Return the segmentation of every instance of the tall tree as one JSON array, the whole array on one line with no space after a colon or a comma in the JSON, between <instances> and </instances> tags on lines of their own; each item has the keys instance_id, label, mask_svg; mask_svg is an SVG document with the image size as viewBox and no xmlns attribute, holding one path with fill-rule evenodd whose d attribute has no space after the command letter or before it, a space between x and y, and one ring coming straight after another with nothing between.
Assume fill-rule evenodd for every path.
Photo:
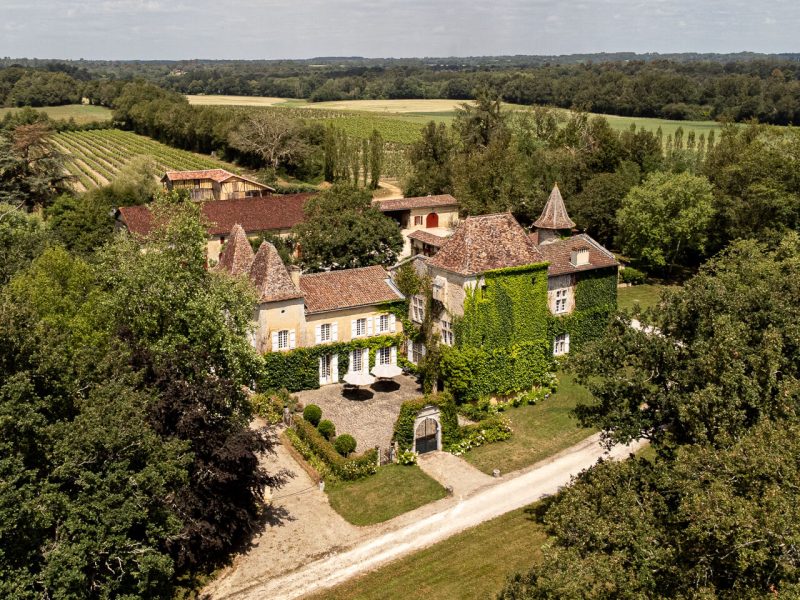
<instances>
[{"instance_id":1,"label":"tall tree","mask_svg":"<svg viewBox=\"0 0 800 600\"><path fill-rule=\"evenodd\" d=\"M338 184L312 197L304 206L305 220L296 226L293 231L300 249L300 263L304 269L313 271L361 267L379 264L388 266L394 263L403 244L402 236L395 222L373 207L370 192L351 186Z\"/></svg>"},{"instance_id":2,"label":"tall tree","mask_svg":"<svg viewBox=\"0 0 800 600\"><path fill-rule=\"evenodd\" d=\"M300 128L298 123L292 119L275 111L256 111L248 114L247 118L229 135L229 144L240 151L253 154L263 159L268 166L277 170L282 162L304 151L304 144L300 135Z\"/></svg>"},{"instance_id":3,"label":"tall tree","mask_svg":"<svg viewBox=\"0 0 800 600\"><path fill-rule=\"evenodd\" d=\"M410 196L420 196L430 194L434 195L452 192L452 176L451 163L453 155L453 146L448 134L446 125L442 123L438 124L431 120L424 128L420 139L411 145L409 152L411 167L410 175L404 185L405 195Z\"/></svg>"},{"instance_id":4,"label":"tall tree","mask_svg":"<svg viewBox=\"0 0 800 600\"><path fill-rule=\"evenodd\" d=\"M688 174L654 173L647 178L642 185L632 188L624 199L617 215L620 244L623 252L651 268L670 268L678 264L695 264L706 252L711 221L714 215L712 188L707 178Z\"/></svg>"}]
</instances>

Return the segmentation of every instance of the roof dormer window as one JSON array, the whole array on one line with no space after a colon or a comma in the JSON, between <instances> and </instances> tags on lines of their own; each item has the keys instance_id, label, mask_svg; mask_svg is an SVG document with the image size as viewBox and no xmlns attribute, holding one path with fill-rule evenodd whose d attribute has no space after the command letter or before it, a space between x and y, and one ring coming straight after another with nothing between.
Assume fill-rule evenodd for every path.
<instances>
[{"instance_id":1,"label":"roof dormer window","mask_svg":"<svg viewBox=\"0 0 800 600\"><path fill-rule=\"evenodd\" d=\"M589 248L581 248L579 249L575 249L571 251L570 260L571 266L577 267L591 264L590 263L589 256Z\"/></svg>"}]
</instances>

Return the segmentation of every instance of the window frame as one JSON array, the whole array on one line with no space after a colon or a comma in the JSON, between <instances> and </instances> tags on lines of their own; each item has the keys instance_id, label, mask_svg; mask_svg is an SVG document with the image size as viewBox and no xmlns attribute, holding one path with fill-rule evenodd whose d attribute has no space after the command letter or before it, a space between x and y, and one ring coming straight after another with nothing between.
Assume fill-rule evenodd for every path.
<instances>
[{"instance_id":1,"label":"window frame","mask_svg":"<svg viewBox=\"0 0 800 600\"><path fill-rule=\"evenodd\" d=\"M363 317L355 320L356 322L356 337L361 337L367 335L367 318Z\"/></svg>"},{"instance_id":2,"label":"window frame","mask_svg":"<svg viewBox=\"0 0 800 600\"><path fill-rule=\"evenodd\" d=\"M320 342L324 343L332 341L332 327L331 323L324 323L320 325ZM325 334L327 330L327 335Z\"/></svg>"},{"instance_id":3,"label":"window frame","mask_svg":"<svg viewBox=\"0 0 800 600\"><path fill-rule=\"evenodd\" d=\"M454 337L452 327L452 322L442 319L440 321L440 330L442 343L448 346L454 346Z\"/></svg>"},{"instance_id":4,"label":"window frame","mask_svg":"<svg viewBox=\"0 0 800 600\"><path fill-rule=\"evenodd\" d=\"M277 350L288 350L290 345L289 333L289 329L285 329L277 331Z\"/></svg>"}]
</instances>

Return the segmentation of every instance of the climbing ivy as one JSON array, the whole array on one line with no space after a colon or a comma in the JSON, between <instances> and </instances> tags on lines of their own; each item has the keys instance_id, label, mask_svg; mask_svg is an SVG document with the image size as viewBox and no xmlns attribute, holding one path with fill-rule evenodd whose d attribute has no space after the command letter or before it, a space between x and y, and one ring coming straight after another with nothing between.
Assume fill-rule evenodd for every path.
<instances>
[{"instance_id":1,"label":"climbing ivy","mask_svg":"<svg viewBox=\"0 0 800 600\"><path fill-rule=\"evenodd\" d=\"M471 401L493 395L506 395L530 389L543 384L554 367L548 329L549 312L547 302L548 279L546 263L501 269L486 272L479 285L466 292L463 317L454 322L456 346L442 348L441 371L447 388L461 401Z\"/></svg>"},{"instance_id":2,"label":"climbing ivy","mask_svg":"<svg viewBox=\"0 0 800 600\"><path fill-rule=\"evenodd\" d=\"M546 262L529 265L487 271L482 279L482 285L466 290L463 318L459 319L456 331L456 339L458 347L507 348L515 344L540 340L546 338L548 313L547 300L548 279Z\"/></svg>"},{"instance_id":3,"label":"climbing ivy","mask_svg":"<svg viewBox=\"0 0 800 600\"><path fill-rule=\"evenodd\" d=\"M263 355L263 369L257 385L258 391L272 390L284 388L291 392L319 388L319 357L329 354L338 354L338 362L339 382L348 371L350 352L355 349L369 348L369 370L375 365L377 349L398 346L398 355L404 338L402 333L354 339L349 342L336 342L309 347L298 348L294 350L278 352L269 352Z\"/></svg>"},{"instance_id":4,"label":"climbing ivy","mask_svg":"<svg viewBox=\"0 0 800 600\"><path fill-rule=\"evenodd\" d=\"M431 405L437 406L440 412L439 417L442 429L442 443L445 447L456 443L460 438L460 433L456 408L452 396L447 393L433 394L403 402L395 424L393 440L397 442L401 450L412 448L415 433L414 424L417 416L424 407Z\"/></svg>"},{"instance_id":5,"label":"climbing ivy","mask_svg":"<svg viewBox=\"0 0 800 600\"><path fill-rule=\"evenodd\" d=\"M550 340L561 333L570 333L570 352L578 349L587 342L598 338L603 332L611 315L617 310L617 273L616 268L593 271L581 274L576 285L575 294L575 310L570 314L562 316L550 316L548 326Z\"/></svg>"}]
</instances>

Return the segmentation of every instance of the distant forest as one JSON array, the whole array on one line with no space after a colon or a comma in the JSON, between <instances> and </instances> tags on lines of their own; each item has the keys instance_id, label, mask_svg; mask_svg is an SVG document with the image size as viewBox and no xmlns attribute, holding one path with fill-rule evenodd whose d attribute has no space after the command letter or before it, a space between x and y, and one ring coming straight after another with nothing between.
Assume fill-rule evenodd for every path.
<instances>
[{"instance_id":1,"label":"distant forest","mask_svg":"<svg viewBox=\"0 0 800 600\"><path fill-rule=\"evenodd\" d=\"M0 59L0 106L68 104L86 95L99 103L116 95L113 83L141 78L163 88L186 94L214 94L287 97L319 101L363 99L406 99L421 98L472 99L480 88L488 88L510 103L573 108L607 114L689 120L757 121L779 125L800 124L800 54L766 55L745 53L721 55L706 54L642 55L621 53L584 55L408 59L320 58L305 60L252 61L50 61L30 59Z\"/></svg>"}]
</instances>

